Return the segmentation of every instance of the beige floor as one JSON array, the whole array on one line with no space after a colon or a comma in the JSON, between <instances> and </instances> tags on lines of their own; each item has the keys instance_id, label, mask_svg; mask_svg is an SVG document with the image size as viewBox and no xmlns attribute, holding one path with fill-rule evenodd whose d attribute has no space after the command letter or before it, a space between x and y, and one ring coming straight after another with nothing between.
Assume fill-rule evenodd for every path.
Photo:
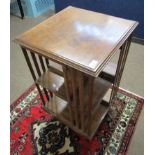
<instances>
[{"instance_id":1,"label":"beige floor","mask_svg":"<svg viewBox=\"0 0 155 155\"><path fill-rule=\"evenodd\" d=\"M13 16L10 17L10 22L11 22L10 26L11 48L10 50L11 54L10 53L11 59L11 67L10 65L11 73L10 81L11 85L11 90L10 95L11 103L23 92L33 83L29 70L27 66L23 55L18 45L16 45L13 41L15 37L21 33L37 24L46 19L54 13L50 12L49 12L37 18L33 19L27 18L23 20L17 17ZM121 87L125 89L135 93L143 97L144 93L144 47L141 45L132 42L131 46L127 61L123 75L121 83ZM129 148L128 155L143 155L144 153L144 113L143 111L138 122L137 127L136 129ZM118 56L114 57L114 62Z\"/></svg>"}]
</instances>

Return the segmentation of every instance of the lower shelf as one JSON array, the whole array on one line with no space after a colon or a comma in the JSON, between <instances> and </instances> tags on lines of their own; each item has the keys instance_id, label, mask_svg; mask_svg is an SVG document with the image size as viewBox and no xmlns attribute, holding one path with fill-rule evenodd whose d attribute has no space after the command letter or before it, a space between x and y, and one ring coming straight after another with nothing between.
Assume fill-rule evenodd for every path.
<instances>
[{"instance_id":1,"label":"lower shelf","mask_svg":"<svg viewBox=\"0 0 155 155\"><path fill-rule=\"evenodd\" d=\"M69 126L71 129L90 140L94 135L100 124L106 115L109 109L109 104L106 102L105 102L102 100L100 104L96 110L96 112L92 115L92 119L91 122L89 122L85 121L85 128L88 129L88 127L86 125L91 123L91 129L88 135L88 131L84 131L81 129L77 127L70 121L69 108L70 108L68 103L65 101L55 96L54 99L53 99L44 106L46 107L44 107L47 112L53 115L57 118L63 123Z\"/></svg>"},{"instance_id":2,"label":"lower shelf","mask_svg":"<svg viewBox=\"0 0 155 155\"><path fill-rule=\"evenodd\" d=\"M91 131L89 137L87 138L91 139L92 139L92 138L95 134L98 128L102 121L105 117L108 112L110 107L109 103L106 102L102 100L100 104L96 110L96 111L93 116L92 119Z\"/></svg>"},{"instance_id":3,"label":"lower shelf","mask_svg":"<svg viewBox=\"0 0 155 155\"><path fill-rule=\"evenodd\" d=\"M48 111L47 112L51 113L55 116L60 116L66 118L68 121L69 119L69 114L68 116L69 112L69 107L68 103L60 98L53 95L53 98L48 102L46 104L44 108Z\"/></svg>"}]
</instances>

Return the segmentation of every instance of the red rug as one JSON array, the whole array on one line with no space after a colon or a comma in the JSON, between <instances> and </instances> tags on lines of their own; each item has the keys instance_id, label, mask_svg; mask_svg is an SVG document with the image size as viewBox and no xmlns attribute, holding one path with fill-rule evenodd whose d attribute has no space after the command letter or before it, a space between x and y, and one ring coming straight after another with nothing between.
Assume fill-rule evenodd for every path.
<instances>
[{"instance_id":1,"label":"red rug","mask_svg":"<svg viewBox=\"0 0 155 155\"><path fill-rule=\"evenodd\" d=\"M14 102L11 106L11 135L10 139L11 151L11 155L86 155L88 150L87 143L84 138L79 136L69 128L47 113L44 110L41 106L41 100L38 94L37 88L33 85ZM128 147L141 111L143 107L144 100L141 98L131 93L125 91L121 89L119 89L116 97L113 103L109 112L111 117L107 115L101 124L96 134L90 143L90 150L93 155L124 155L127 153Z\"/></svg>"}]
</instances>

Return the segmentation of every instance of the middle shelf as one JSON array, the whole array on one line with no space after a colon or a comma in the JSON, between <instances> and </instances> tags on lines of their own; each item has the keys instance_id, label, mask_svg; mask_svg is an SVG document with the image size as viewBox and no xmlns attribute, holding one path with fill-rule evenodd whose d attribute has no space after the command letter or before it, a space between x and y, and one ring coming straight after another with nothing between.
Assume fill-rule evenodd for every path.
<instances>
[{"instance_id":1,"label":"middle shelf","mask_svg":"<svg viewBox=\"0 0 155 155\"><path fill-rule=\"evenodd\" d=\"M52 92L54 92L56 96L57 96L66 101L67 101L66 93L65 89L64 78L49 71L47 71L35 82L37 83L43 87L46 88ZM96 109L95 108L101 101L104 96L111 87L112 85L112 83L103 79L100 78L100 77L96 77L94 83L93 100L93 104L91 105L95 106L92 108ZM84 88L85 90L83 95L84 95L87 101L87 98L89 98L88 94L87 96L87 92L86 88Z\"/></svg>"}]
</instances>

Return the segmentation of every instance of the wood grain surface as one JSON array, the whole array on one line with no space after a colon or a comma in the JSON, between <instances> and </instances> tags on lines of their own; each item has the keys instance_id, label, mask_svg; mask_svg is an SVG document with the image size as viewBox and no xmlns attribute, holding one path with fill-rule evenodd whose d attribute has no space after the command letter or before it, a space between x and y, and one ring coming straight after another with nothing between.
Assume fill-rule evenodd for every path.
<instances>
[{"instance_id":1,"label":"wood grain surface","mask_svg":"<svg viewBox=\"0 0 155 155\"><path fill-rule=\"evenodd\" d=\"M121 46L128 37L134 30L138 23L135 21L128 20L90 11L73 7L70 6L58 13L44 21L38 25L17 37L15 40L17 43L27 48L31 49L40 54L52 60L55 60L64 64L72 67L90 75L97 77L100 72L103 68L107 62L112 56Z\"/></svg>"}]
</instances>

